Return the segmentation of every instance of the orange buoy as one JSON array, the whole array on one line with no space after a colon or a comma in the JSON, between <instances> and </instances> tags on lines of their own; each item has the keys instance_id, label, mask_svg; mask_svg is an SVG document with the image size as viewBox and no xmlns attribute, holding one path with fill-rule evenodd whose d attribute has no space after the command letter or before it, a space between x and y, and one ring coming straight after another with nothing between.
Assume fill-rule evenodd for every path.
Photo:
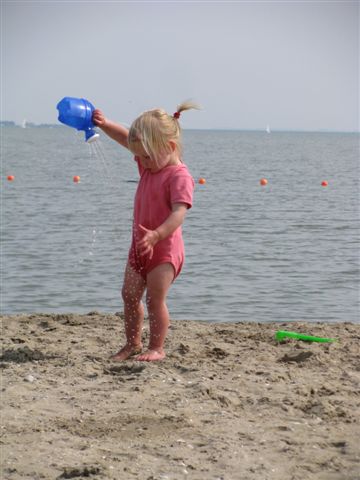
<instances>
[{"instance_id":1,"label":"orange buoy","mask_svg":"<svg viewBox=\"0 0 360 480\"><path fill-rule=\"evenodd\" d=\"M76 183L79 183L80 181L80 176L77 176L77 175L73 177L73 181Z\"/></svg>"},{"instance_id":2,"label":"orange buoy","mask_svg":"<svg viewBox=\"0 0 360 480\"><path fill-rule=\"evenodd\" d=\"M321 184L323 187L327 187L328 186L328 182L324 180L324 182L323 180Z\"/></svg>"},{"instance_id":3,"label":"orange buoy","mask_svg":"<svg viewBox=\"0 0 360 480\"><path fill-rule=\"evenodd\" d=\"M8 175L7 178L8 181L14 181L15 180L15 176L13 175Z\"/></svg>"},{"instance_id":4,"label":"orange buoy","mask_svg":"<svg viewBox=\"0 0 360 480\"><path fill-rule=\"evenodd\" d=\"M204 185L206 182L205 178L199 178L198 183L202 185Z\"/></svg>"},{"instance_id":5,"label":"orange buoy","mask_svg":"<svg viewBox=\"0 0 360 480\"><path fill-rule=\"evenodd\" d=\"M260 181L260 183L263 187L264 186L268 184L268 180L264 178L263 177Z\"/></svg>"}]
</instances>

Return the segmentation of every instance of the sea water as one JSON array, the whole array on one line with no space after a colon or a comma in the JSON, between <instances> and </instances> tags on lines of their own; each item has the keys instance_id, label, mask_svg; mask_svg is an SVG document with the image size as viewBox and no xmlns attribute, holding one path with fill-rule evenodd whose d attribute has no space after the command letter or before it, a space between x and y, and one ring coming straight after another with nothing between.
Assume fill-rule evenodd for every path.
<instances>
[{"instance_id":1,"label":"sea water","mask_svg":"<svg viewBox=\"0 0 360 480\"><path fill-rule=\"evenodd\" d=\"M186 248L186 261L182 273L169 291L168 304L172 318L223 322L252 321L346 321L359 322L359 135L342 133L308 133L220 131L183 131L184 159L196 181L203 176L206 180L205 186L196 183L193 208L188 212L183 229ZM1 313L5 313L122 311L120 292L131 236L133 200L137 185L138 171L130 153L102 134L97 149L89 147L75 130L64 127L43 127L31 128L3 127L1 179L2 283ZM260 178L268 179L267 187L260 186ZM5 180L10 173L16 177L12 183ZM80 175L80 183L73 183L73 175ZM328 181L328 187L321 187L322 180Z\"/></svg>"}]
</instances>

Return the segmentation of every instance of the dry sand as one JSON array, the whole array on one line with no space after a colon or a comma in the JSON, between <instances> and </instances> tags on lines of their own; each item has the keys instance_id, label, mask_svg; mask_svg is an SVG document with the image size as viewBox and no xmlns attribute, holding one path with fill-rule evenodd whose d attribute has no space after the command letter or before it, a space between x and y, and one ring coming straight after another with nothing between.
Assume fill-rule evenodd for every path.
<instances>
[{"instance_id":1,"label":"dry sand","mask_svg":"<svg viewBox=\"0 0 360 480\"><path fill-rule=\"evenodd\" d=\"M268 480L347 480L360 478L359 382L360 378L359 351L360 324L288 324L228 323L211 324L195 321L172 321L166 348L168 355L164 361L150 364L131 360L120 364L108 361L109 355L117 350L123 335L121 316L93 312L86 315L57 315L43 314L3 316L4 347L0 361L2 368L2 479L63 479L67 478L165 480ZM273 339L277 329L286 329L340 339L334 344L308 343L290 340L280 344Z\"/></svg>"}]
</instances>

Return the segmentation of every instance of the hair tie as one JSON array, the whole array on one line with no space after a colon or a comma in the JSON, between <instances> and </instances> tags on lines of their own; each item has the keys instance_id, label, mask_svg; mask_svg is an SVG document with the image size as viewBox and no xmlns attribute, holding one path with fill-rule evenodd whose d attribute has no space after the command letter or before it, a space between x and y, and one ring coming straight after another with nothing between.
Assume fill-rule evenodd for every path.
<instances>
[{"instance_id":1,"label":"hair tie","mask_svg":"<svg viewBox=\"0 0 360 480\"><path fill-rule=\"evenodd\" d=\"M174 113L173 116L174 118L179 119L180 117L180 112L178 111Z\"/></svg>"}]
</instances>

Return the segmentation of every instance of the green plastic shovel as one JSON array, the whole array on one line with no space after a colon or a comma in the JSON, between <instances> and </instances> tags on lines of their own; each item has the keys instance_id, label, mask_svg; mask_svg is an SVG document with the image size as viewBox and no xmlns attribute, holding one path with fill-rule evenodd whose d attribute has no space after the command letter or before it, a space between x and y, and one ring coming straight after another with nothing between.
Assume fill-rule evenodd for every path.
<instances>
[{"instance_id":1,"label":"green plastic shovel","mask_svg":"<svg viewBox=\"0 0 360 480\"><path fill-rule=\"evenodd\" d=\"M337 339L329 338L325 338L307 335L308 334L303 334L295 332L285 331L277 331L275 335L275 339L279 341L281 341L285 339L286 338L292 338L300 340L312 342L329 343L337 341Z\"/></svg>"}]
</instances>

